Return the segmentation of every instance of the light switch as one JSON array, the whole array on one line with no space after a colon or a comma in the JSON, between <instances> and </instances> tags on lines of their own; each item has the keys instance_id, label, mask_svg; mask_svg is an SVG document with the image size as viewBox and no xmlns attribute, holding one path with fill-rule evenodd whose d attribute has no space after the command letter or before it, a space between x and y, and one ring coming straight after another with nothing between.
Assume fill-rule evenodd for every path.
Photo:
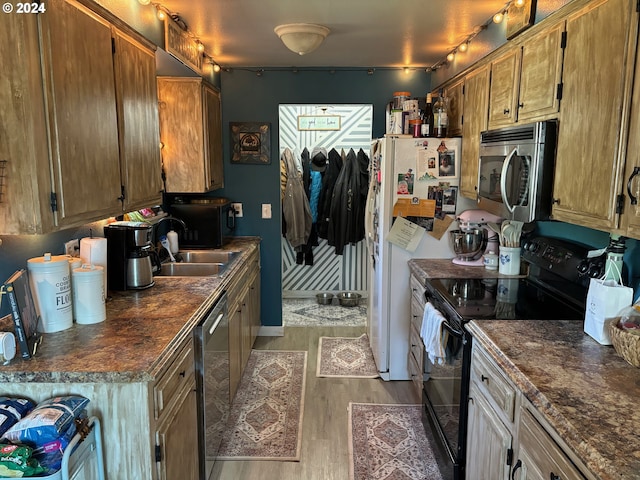
<instances>
[{"instance_id":1,"label":"light switch","mask_svg":"<svg viewBox=\"0 0 640 480\"><path fill-rule=\"evenodd\" d=\"M262 218L264 219L268 219L272 218L272 213L271 204L262 204Z\"/></svg>"}]
</instances>

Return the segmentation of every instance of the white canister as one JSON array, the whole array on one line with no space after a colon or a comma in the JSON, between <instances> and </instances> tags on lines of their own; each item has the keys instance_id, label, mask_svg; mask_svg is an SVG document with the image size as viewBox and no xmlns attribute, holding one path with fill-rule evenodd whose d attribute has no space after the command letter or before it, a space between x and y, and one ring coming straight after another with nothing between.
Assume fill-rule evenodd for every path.
<instances>
[{"instance_id":1,"label":"white canister","mask_svg":"<svg viewBox=\"0 0 640 480\"><path fill-rule=\"evenodd\" d=\"M505 275L519 275L520 271L520 254L521 252L520 247L509 247L499 246L499 273Z\"/></svg>"},{"instance_id":2,"label":"white canister","mask_svg":"<svg viewBox=\"0 0 640 480\"><path fill-rule=\"evenodd\" d=\"M499 256L495 253L491 251L483 255L483 263L485 267L485 269L490 270L498 270L499 260Z\"/></svg>"},{"instance_id":3,"label":"white canister","mask_svg":"<svg viewBox=\"0 0 640 480\"><path fill-rule=\"evenodd\" d=\"M71 283L69 260L67 256L52 256L49 252L41 257L36 257L28 260L28 268L32 293L34 294L36 307L41 318L38 326L38 330L45 333L51 333L60 331L70 328L73 324L72 306Z\"/></svg>"},{"instance_id":4,"label":"white canister","mask_svg":"<svg viewBox=\"0 0 640 480\"><path fill-rule=\"evenodd\" d=\"M83 264L80 268L74 269L72 274L73 282L73 302L76 315L76 323L81 324L90 324L102 322L106 319L105 296L105 289L103 273L103 268L99 266Z\"/></svg>"}]
</instances>

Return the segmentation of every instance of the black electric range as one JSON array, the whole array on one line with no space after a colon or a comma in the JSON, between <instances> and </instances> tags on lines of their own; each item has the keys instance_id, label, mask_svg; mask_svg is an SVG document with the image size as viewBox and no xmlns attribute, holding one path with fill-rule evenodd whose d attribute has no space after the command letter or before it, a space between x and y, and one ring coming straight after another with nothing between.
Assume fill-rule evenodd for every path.
<instances>
[{"instance_id":1,"label":"black electric range","mask_svg":"<svg viewBox=\"0 0 640 480\"><path fill-rule=\"evenodd\" d=\"M428 278L425 284L425 297L445 318L444 328L449 331L447 349L450 361L443 365L431 364L429 376L423 383L423 420L426 428L438 446L436 454L442 475L444 480L463 480L465 476L467 400L469 388L471 349L471 338L464 328L464 324L470 320L497 319L513 320L584 319L585 303L590 279L599 277L604 273L605 256L589 258L589 247L547 237L536 237L523 242L521 257L528 274L524 277L468 278Z\"/></svg>"}]
</instances>

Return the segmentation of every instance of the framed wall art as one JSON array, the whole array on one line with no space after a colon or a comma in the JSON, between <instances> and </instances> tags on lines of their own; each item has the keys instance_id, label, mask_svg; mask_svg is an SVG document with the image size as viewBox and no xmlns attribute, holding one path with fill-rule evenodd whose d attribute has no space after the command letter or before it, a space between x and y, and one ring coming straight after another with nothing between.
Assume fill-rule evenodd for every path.
<instances>
[{"instance_id":1,"label":"framed wall art","mask_svg":"<svg viewBox=\"0 0 640 480\"><path fill-rule=\"evenodd\" d=\"M525 0L520 2L511 2L508 8L507 13L506 38L510 40L528 28L533 24L535 18L536 0Z\"/></svg>"},{"instance_id":2,"label":"framed wall art","mask_svg":"<svg viewBox=\"0 0 640 480\"><path fill-rule=\"evenodd\" d=\"M256 122L230 122L231 146L232 150L231 155L231 163L246 164L261 164L265 165L271 163L270 138L270 123Z\"/></svg>"}]
</instances>

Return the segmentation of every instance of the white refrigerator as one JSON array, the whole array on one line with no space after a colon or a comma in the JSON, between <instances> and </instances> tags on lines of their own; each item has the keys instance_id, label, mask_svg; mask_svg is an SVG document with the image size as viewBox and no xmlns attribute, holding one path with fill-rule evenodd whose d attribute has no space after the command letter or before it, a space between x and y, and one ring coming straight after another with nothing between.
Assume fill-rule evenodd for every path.
<instances>
[{"instance_id":1,"label":"white refrigerator","mask_svg":"<svg viewBox=\"0 0 640 480\"><path fill-rule=\"evenodd\" d=\"M453 216L458 212L475 207L475 202L460 196L457 187L459 183L461 142L459 138L416 138L398 135L388 135L372 142L369 192L367 200L365 227L368 250L369 275L367 332L375 361L382 380L410 380L408 365L411 294L409 284L410 275L408 261L413 258L451 258L455 256L450 244L448 231L439 239L426 232L413 252L388 241L388 235L394 220L394 211L417 224L429 229L433 219L428 217L404 215L406 212L424 214L423 205L428 210L436 199L436 209ZM457 222L453 221L447 230L457 229Z\"/></svg>"}]
</instances>

